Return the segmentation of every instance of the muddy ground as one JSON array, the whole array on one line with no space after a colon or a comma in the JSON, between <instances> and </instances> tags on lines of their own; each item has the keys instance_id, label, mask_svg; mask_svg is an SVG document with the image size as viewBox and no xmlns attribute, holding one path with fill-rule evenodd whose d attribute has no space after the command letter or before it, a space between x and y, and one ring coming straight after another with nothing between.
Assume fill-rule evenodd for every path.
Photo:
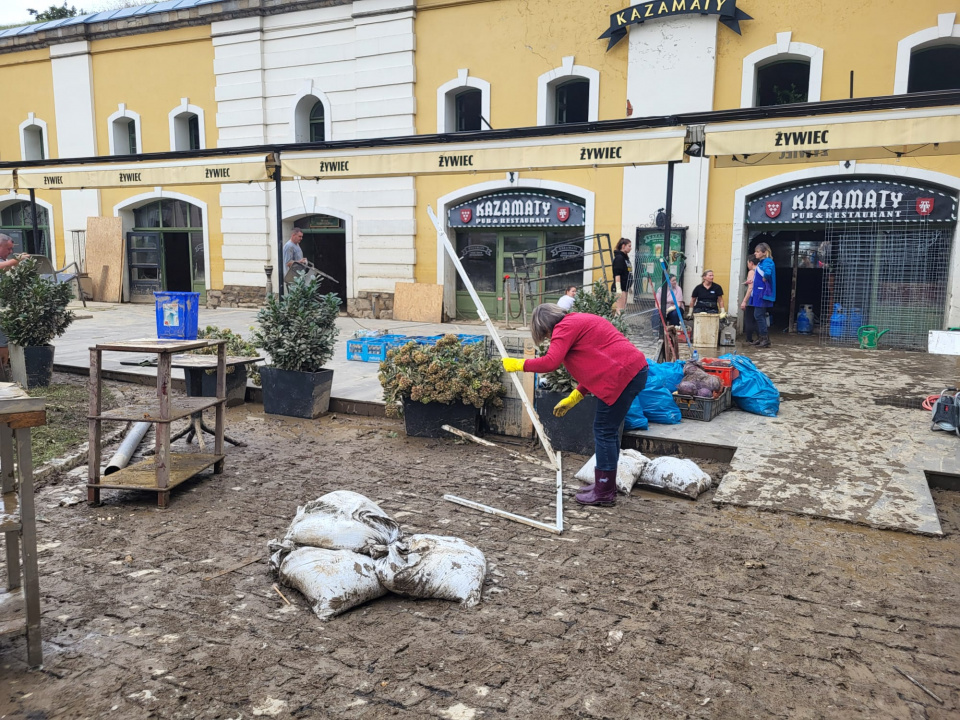
<instances>
[{"instance_id":1,"label":"muddy ground","mask_svg":"<svg viewBox=\"0 0 960 720\"><path fill-rule=\"evenodd\" d=\"M957 614L960 505L956 493L934 492L947 537L935 539L795 516L713 506L710 493L693 502L638 491L612 509L565 508L567 530L561 538L453 505L440 498L450 492L551 521L552 480L487 449L446 440L408 439L397 421L330 415L314 423L264 416L257 405L228 410L228 431L250 445L229 450L224 475L204 475L174 491L169 511L157 511L153 495L104 491L104 505L69 504L83 492L82 479L74 475L41 489L38 500L45 667L28 672L22 638L0 641L0 717L39 720L46 718L526 718L956 718L960 709L960 621ZM482 605L470 611L446 602L386 597L322 624L295 591L285 590L290 606L274 591L266 562L268 540L283 533L298 505L334 489L358 490L378 503L410 531L457 535L483 549L490 567ZM944 701L939 703L897 672L899 666ZM571 456L564 465L572 490L577 464ZM208 579L253 557L257 561L233 572ZM715 480L725 468L710 465Z\"/></svg>"}]
</instances>

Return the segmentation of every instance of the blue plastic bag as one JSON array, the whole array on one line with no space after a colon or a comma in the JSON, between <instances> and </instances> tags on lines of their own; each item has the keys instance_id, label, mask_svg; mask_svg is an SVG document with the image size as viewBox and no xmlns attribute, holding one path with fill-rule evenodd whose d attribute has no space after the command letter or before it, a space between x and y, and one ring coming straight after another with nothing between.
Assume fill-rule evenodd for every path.
<instances>
[{"instance_id":1,"label":"blue plastic bag","mask_svg":"<svg viewBox=\"0 0 960 720\"><path fill-rule=\"evenodd\" d=\"M721 359L730 360L739 371L739 376L732 381L732 396L737 406L744 411L768 417L776 417L779 411L780 399L779 391L768 377L758 369L750 359L742 355L726 354Z\"/></svg>"},{"instance_id":2,"label":"blue plastic bag","mask_svg":"<svg viewBox=\"0 0 960 720\"><path fill-rule=\"evenodd\" d=\"M676 391L679 384L683 379L684 361L678 359L678 361L666 363L648 363L648 386L653 379L659 380L663 387L672 393Z\"/></svg>"},{"instance_id":3,"label":"blue plastic bag","mask_svg":"<svg viewBox=\"0 0 960 720\"><path fill-rule=\"evenodd\" d=\"M681 422L682 418L681 412L674 399L672 393L664 384L663 380L657 376L648 374L647 382L644 388L638 395L635 401L640 403L644 415L649 422L664 424L677 424Z\"/></svg>"},{"instance_id":4,"label":"blue plastic bag","mask_svg":"<svg viewBox=\"0 0 960 720\"><path fill-rule=\"evenodd\" d=\"M633 401L624 421L624 430L647 430L649 426L648 420L644 414L642 403L638 395Z\"/></svg>"}]
</instances>

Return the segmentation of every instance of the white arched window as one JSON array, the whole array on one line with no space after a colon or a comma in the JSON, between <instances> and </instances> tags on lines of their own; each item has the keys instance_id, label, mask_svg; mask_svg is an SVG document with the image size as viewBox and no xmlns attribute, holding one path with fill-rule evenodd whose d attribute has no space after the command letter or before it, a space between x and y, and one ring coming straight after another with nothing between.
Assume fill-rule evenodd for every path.
<instances>
[{"instance_id":1,"label":"white arched window","mask_svg":"<svg viewBox=\"0 0 960 720\"><path fill-rule=\"evenodd\" d=\"M314 142L332 141L332 126L329 100L325 94L314 87L310 81L295 99L293 104L292 135L293 142L301 143Z\"/></svg>"},{"instance_id":2,"label":"white arched window","mask_svg":"<svg viewBox=\"0 0 960 720\"><path fill-rule=\"evenodd\" d=\"M956 13L941 13L937 19L937 25L917 32L901 40L898 47L893 94L901 94L926 90L956 89L960 87L960 67L957 60L960 55L960 25L956 24Z\"/></svg>"},{"instance_id":3,"label":"white arched window","mask_svg":"<svg viewBox=\"0 0 960 720\"><path fill-rule=\"evenodd\" d=\"M206 148L204 120L204 112L202 108L189 104L188 98L182 98L180 105L170 111L168 117L169 121L170 145L171 150L197 150Z\"/></svg>"},{"instance_id":4,"label":"white arched window","mask_svg":"<svg viewBox=\"0 0 960 720\"><path fill-rule=\"evenodd\" d=\"M131 155L143 152L141 136L140 114L128 109L124 103L120 103L116 112L108 117L108 138L110 155Z\"/></svg>"},{"instance_id":5,"label":"white arched window","mask_svg":"<svg viewBox=\"0 0 960 720\"><path fill-rule=\"evenodd\" d=\"M741 96L741 108L773 104L784 104L790 102L820 102L821 96L824 49L809 44L792 42L792 32L777 33L776 44L764 47L746 56L743 61Z\"/></svg>"},{"instance_id":6,"label":"white arched window","mask_svg":"<svg viewBox=\"0 0 960 720\"><path fill-rule=\"evenodd\" d=\"M561 66L539 76L537 98L537 122L538 126L576 122L591 122L598 121L600 73L592 68L574 64L574 56L563 57Z\"/></svg>"},{"instance_id":7,"label":"white arched window","mask_svg":"<svg viewBox=\"0 0 960 720\"><path fill-rule=\"evenodd\" d=\"M469 69L459 69L457 77L440 86L437 91L437 133L447 133L465 131L476 131L490 129L490 83L479 78L469 76Z\"/></svg>"},{"instance_id":8,"label":"white arched window","mask_svg":"<svg viewBox=\"0 0 960 720\"><path fill-rule=\"evenodd\" d=\"M19 125L20 136L21 160L44 160L50 158L46 122L38 118L31 112L26 120Z\"/></svg>"}]
</instances>

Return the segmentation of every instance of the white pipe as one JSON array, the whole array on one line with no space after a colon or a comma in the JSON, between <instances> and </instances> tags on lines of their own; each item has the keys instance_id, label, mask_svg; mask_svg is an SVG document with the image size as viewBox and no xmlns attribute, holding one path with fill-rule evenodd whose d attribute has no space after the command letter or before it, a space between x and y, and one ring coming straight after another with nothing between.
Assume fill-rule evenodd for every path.
<instances>
[{"instance_id":1,"label":"white pipe","mask_svg":"<svg viewBox=\"0 0 960 720\"><path fill-rule=\"evenodd\" d=\"M109 462L103 474L108 475L117 472L126 467L135 451L140 444L153 423L147 422L138 422L132 427L116 452Z\"/></svg>"}]
</instances>

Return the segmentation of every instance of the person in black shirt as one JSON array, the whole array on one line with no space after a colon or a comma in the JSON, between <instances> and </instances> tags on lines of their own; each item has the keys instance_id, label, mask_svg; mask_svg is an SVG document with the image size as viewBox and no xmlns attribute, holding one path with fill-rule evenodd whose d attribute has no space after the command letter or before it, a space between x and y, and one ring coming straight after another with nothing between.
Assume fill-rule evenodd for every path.
<instances>
[{"instance_id":1,"label":"person in black shirt","mask_svg":"<svg viewBox=\"0 0 960 720\"><path fill-rule=\"evenodd\" d=\"M726 316L723 301L723 290L721 286L713 281L714 275L713 270L705 270L702 275L703 282L694 288L692 296L691 313L702 313L721 314L721 318Z\"/></svg>"},{"instance_id":2,"label":"person in black shirt","mask_svg":"<svg viewBox=\"0 0 960 720\"><path fill-rule=\"evenodd\" d=\"M630 253L632 249L632 242L626 238L621 238L618 242L614 254L612 267L614 278L614 282L611 289L615 294L618 290L617 283L618 279L620 294L616 300L616 310L619 315L624 309L626 304L628 291L632 281L632 269L630 259Z\"/></svg>"}]
</instances>

